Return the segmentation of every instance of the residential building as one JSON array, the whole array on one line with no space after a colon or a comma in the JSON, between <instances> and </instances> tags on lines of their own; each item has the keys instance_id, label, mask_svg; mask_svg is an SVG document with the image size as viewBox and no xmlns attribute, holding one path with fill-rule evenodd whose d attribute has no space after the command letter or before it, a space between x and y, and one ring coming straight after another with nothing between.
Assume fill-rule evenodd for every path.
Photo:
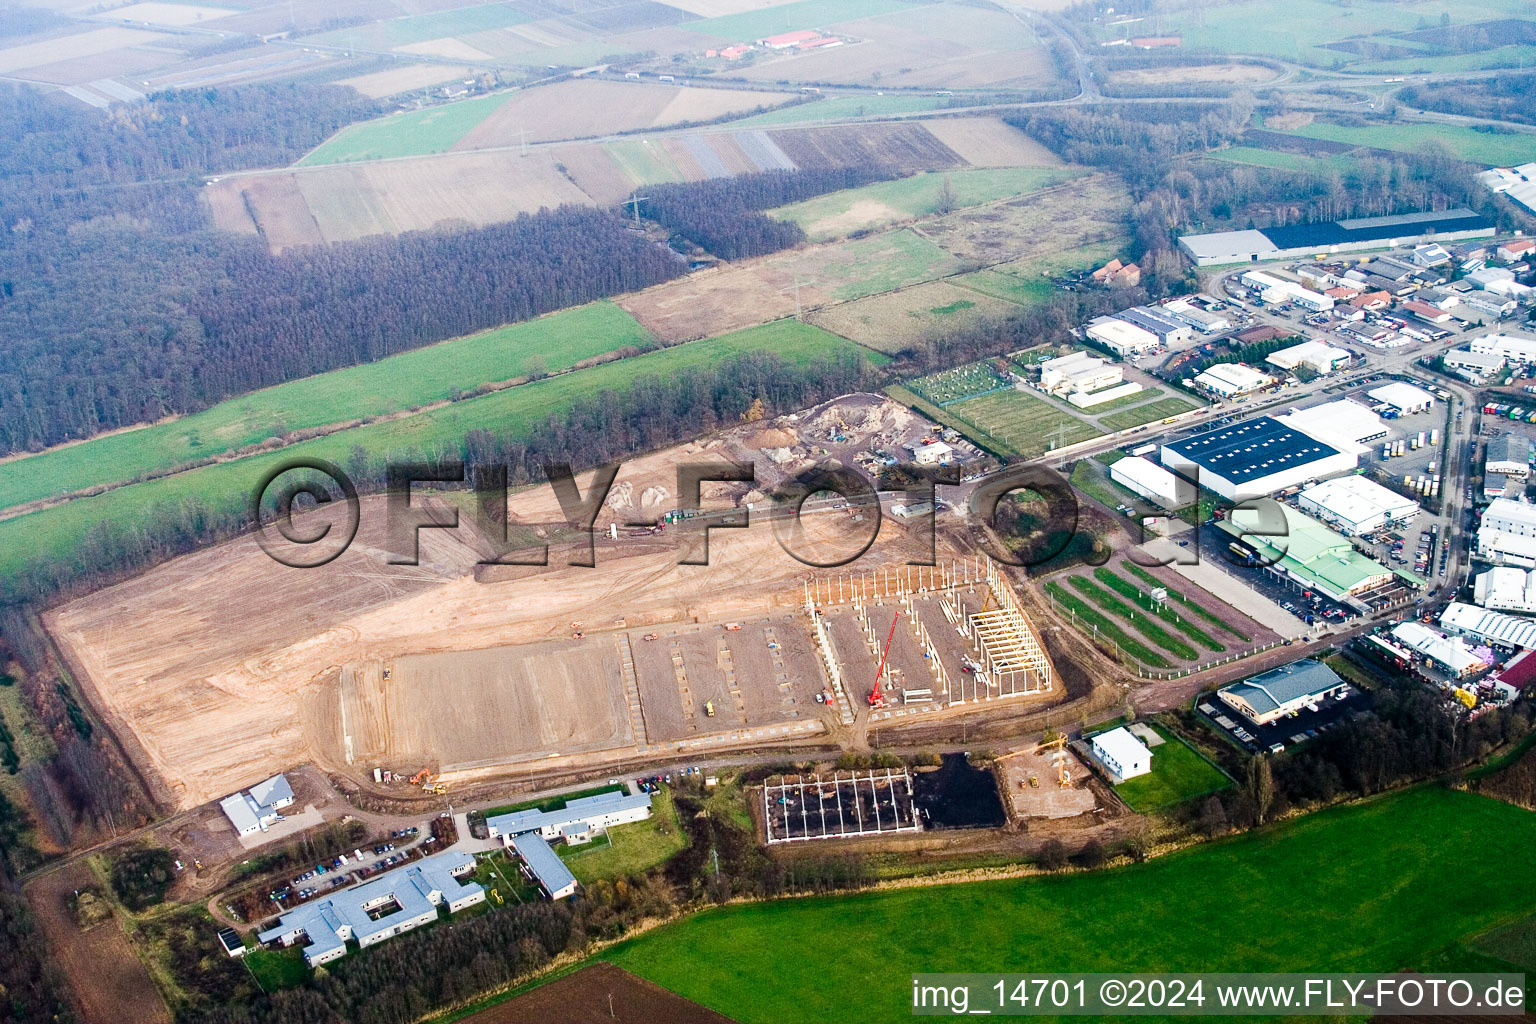
<instances>
[{"instance_id":1,"label":"residential building","mask_svg":"<svg viewBox=\"0 0 1536 1024\"><path fill-rule=\"evenodd\" d=\"M1519 238L1500 244L1495 251L1495 256L1500 260L1506 262L1513 262L1530 258L1536 251L1536 242L1529 238Z\"/></svg>"},{"instance_id":2,"label":"residential building","mask_svg":"<svg viewBox=\"0 0 1536 1024\"><path fill-rule=\"evenodd\" d=\"M1347 685L1333 670L1318 661L1307 659L1285 665L1218 690L1217 698L1257 726L1263 726L1304 709L1317 710L1322 702L1342 694Z\"/></svg>"}]
</instances>

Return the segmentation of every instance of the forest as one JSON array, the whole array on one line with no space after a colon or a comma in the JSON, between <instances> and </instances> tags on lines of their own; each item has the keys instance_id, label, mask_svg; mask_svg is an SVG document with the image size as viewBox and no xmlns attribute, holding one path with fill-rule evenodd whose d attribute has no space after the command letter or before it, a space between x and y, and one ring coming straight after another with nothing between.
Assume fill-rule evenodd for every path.
<instances>
[{"instance_id":1,"label":"forest","mask_svg":"<svg viewBox=\"0 0 1536 1024\"><path fill-rule=\"evenodd\" d=\"M733 260L768 254L804 242L805 235L797 225L767 217L763 211L827 193L902 176L899 171L877 166L868 167L787 171L777 170L684 184L664 184L649 187L650 195L640 207L645 215L684 239L722 259Z\"/></svg>"},{"instance_id":2,"label":"forest","mask_svg":"<svg viewBox=\"0 0 1536 1024\"><path fill-rule=\"evenodd\" d=\"M1397 99L1406 106L1458 115L1536 125L1536 74L1509 72L1487 79L1459 82L1438 82L1407 85L1398 91Z\"/></svg>"}]
</instances>

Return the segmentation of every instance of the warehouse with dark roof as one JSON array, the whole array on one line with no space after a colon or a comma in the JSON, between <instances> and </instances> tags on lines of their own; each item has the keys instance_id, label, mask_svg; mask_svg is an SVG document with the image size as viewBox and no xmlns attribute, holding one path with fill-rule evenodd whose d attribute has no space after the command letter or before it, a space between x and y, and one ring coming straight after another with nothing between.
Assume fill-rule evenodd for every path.
<instances>
[{"instance_id":1,"label":"warehouse with dark roof","mask_svg":"<svg viewBox=\"0 0 1536 1024\"><path fill-rule=\"evenodd\" d=\"M1271 494L1290 486L1355 469L1358 453L1342 450L1267 415L1232 425L1218 426L1162 446L1160 459L1164 466L1192 480L1198 473L1198 484L1234 502Z\"/></svg>"},{"instance_id":2,"label":"warehouse with dark roof","mask_svg":"<svg viewBox=\"0 0 1536 1024\"><path fill-rule=\"evenodd\" d=\"M1198 266L1207 266L1306 257L1323 254L1404 246L1432 238L1441 242L1495 235L1495 225L1465 207L1445 211L1311 223L1181 236L1179 244Z\"/></svg>"}]
</instances>

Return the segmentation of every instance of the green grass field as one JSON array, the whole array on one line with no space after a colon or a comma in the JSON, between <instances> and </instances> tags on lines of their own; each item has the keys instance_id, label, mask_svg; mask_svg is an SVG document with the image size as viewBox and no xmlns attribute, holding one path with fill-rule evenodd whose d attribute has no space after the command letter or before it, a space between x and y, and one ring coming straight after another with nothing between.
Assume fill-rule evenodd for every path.
<instances>
[{"instance_id":1,"label":"green grass field","mask_svg":"<svg viewBox=\"0 0 1536 1024\"><path fill-rule=\"evenodd\" d=\"M1159 668L1170 668L1171 664L1168 659L1128 633L1118 622L1081 596L1054 580L1045 583L1043 589L1057 610L1066 614L1078 630L1089 636L1110 641L1126 656L1144 664Z\"/></svg>"},{"instance_id":2,"label":"green grass field","mask_svg":"<svg viewBox=\"0 0 1536 1024\"><path fill-rule=\"evenodd\" d=\"M758 39L793 31L824 28L845 22L910 10L910 6L895 0L801 0L768 9L721 16L682 24L678 28L737 42L752 43Z\"/></svg>"},{"instance_id":3,"label":"green grass field","mask_svg":"<svg viewBox=\"0 0 1536 1024\"><path fill-rule=\"evenodd\" d=\"M1239 640L1249 642L1252 638L1231 625L1219 616L1200 605L1189 601L1188 596L1182 592L1169 586L1142 567L1127 559L1119 564L1131 576L1152 587L1160 587L1167 590L1171 598L1178 602L1179 607L1191 612Z\"/></svg>"},{"instance_id":4,"label":"green grass field","mask_svg":"<svg viewBox=\"0 0 1536 1024\"><path fill-rule=\"evenodd\" d=\"M628 176L645 184L669 183L682 182L685 178L670 156L660 146L644 141L626 141L607 144L603 148Z\"/></svg>"},{"instance_id":5,"label":"green grass field","mask_svg":"<svg viewBox=\"0 0 1536 1024\"><path fill-rule=\"evenodd\" d=\"M1104 416L1100 421L1105 426L1113 430L1122 430L1165 418L1189 411L1198 407L1194 401L1171 395L1146 405L1141 405Z\"/></svg>"},{"instance_id":6,"label":"green grass field","mask_svg":"<svg viewBox=\"0 0 1536 1024\"><path fill-rule=\"evenodd\" d=\"M307 166L443 153L493 113L514 94L509 91L484 96L480 96L422 110L405 112L345 127L297 162L299 166Z\"/></svg>"},{"instance_id":7,"label":"green grass field","mask_svg":"<svg viewBox=\"0 0 1536 1024\"><path fill-rule=\"evenodd\" d=\"M1180 604L1160 603L1154 602L1146 589L1116 573L1105 565L1094 569L1094 579L1144 611L1154 615L1198 644L1215 653L1223 653L1226 648L1193 622Z\"/></svg>"},{"instance_id":8,"label":"green grass field","mask_svg":"<svg viewBox=\"0 0 1536 1024\"><path fill-rule=\"evenodd\" d=\"M940 246L908 229L899 229L848 241L838 247L835 261L822 266L819 285L830 288L838 301L849 301L936 279L959 270L960 262Z\"/></svg>"},{"instance_id":9,"label":"green grass field","mask_svg":"<svg viewBox=\"0 0 1536 1024\"><path fill-rule=\"evenodd\" d=\"M966 400L947 407L948 413L972 426L966 433L982 432L992 439L989 446L1027 457L1038 456L1051 449L1100 436L1098 429L1036 396L1014 390Z\"/></svg>"},{"instance_id":10,"label":"green grass field","mask_svg":"<svg viewBox=\"0 0 1536 1024\"><path fill-rule=\"evenodd\" d=\"M1487 20L1528 17L1529 9L1524 0L1466 0L1451 7L1433 0L1406 0L1396 3L1369 3L1344 5L1326 0L1253 0L1194 11L1189 9L1170 13L1161 24L1165 34L1181 34L1183 50L1211 49L1223 53L1260 55L1328 67L1365 63L1355 54L1325 46L1356 37L1382 37L1376 41L1400 46L1412 44L1396 38L1384 38L1390 33L1411 32L1423 25L1439 26L1441 14L1450 12L1453 25L1464 26ZM1417 68L1422 62L1417 58L1380 62Z\"/></svg>"},{"instance_id":11,"label":"green grass field","mask_svg":"<svg viewBox=\"0 0 1536 1024\"><path fill-rule=\"evenodd\" d=\"M1086 576L1075 575L1068 578L1068 583L1101 611L1114 616L1147 639L1176 657L1186 660L1195 660L1198 656L1197 650L1165 629L1150 615L1125 602Z\"/></svg>"},{"instance_id":12,"label":"green grass field","mask_svg":"<svg viewBox=\"0 0 1536 1024\"><path fill-rule=\"evenodd\" d=\"M1475 939L1469 944L1472 949L1515 965L1529 973L1536 973L1536 916L1531 916L1493 930Z\"/></svg>"},{"instance_id":13,"label":"green grass field","mask_svg":"<svg viewBox=\"0 0 1536 1024\"><path fill-rule=\"evenodd\" d=\"M345 466L356 446L374 458L429 451L443 445L457 446L468 431L479 428L521 436L553 415L559 416L578 400L629 389L638 378L671 377L748 352L774 352L786 361L803 365L840 351L856 352L878 363L885 359L832 334L795 320L785 320L545 379L397 419L360 426L290 446L280 451L207 466L155 480L131 485L0 522L0 573L16 573L32 559L57 559L69 565L82 539L103 519L127 528L155 516L180 516L197 509L242 510L253 487L267 469L299 457L315 457Z\"/></svg>"},{"instance_id":14,"label":"green grass field","mask_svg":"<svg viewBox=\"0 0 1536 1024\"><path fill-rule=\"evenodd\" d=\"M516 6L504 3L490 3L454 10L382 20L353 28L340 29L313 37L314 41L333 46L377 50L390 49L426 41L505 28L533 20L533 16L519 11Z\"/></svg>"},{"instance_id":15,"label":"green grass field","mask_svg":"<svg viewBox=\"0 0 1536 1024\"><path fill-rule=\"evenodd\" d=\"M605 840L585 846L559 848L560 855L577 879L585 885L593 880L632 876L667 860L687 846L687 839L679 824L670 790L664 789L652 797L653 814L650 819L610 828Z\"/></svg>"},{"instance_id":16,"label":"green grass field","mask_svg":"<svg viewBox=\"0 0 1536 1024\"><path fill-rule=\"evenodd\" d=\"M1143 812L1169 807L1231 786L1233 781L1176 735L1155 724L1153 728L1166 742L1152 748L1151 772L1125 781L1115 788L1117 793L1134 811Z\"/></svg>"},{"instance_id":17,"label":"green grass field","mask_svg":"<svg viewBox=\"0 0 1536 1024\"><path fill-rule=\"evenodd\" d=\"M956 102L930 96L895 95L871 96L835 96L787 106L733 122L732 127L755 128L794 124L803 122L852 118L875 115L919 112L939 109L942 104Z\"/></svg>"},{"instance_id":18,"label":"green grass field","mask_svg":"<svg viewBox=\"0 0 1536 1024\"><path fill-rule=\"evenodd\" d=\"M974 168L966 170L921 173L907 178L881 182L824 195L769 211L771 216L798 224L813 242L847 236L854 230L874 228L901 221L940 213L940 199L947 181L957 208L970 207L1047 188L1083 173L1077 170L1030 168ZM847 219L855 205L872 203L884 207L858 219L856 224ZM841 223L828 223L835 218L843 218Z\"/></svg>"},{"instance_id":19,"label":"green grass field","mask_svg":"<svg viewBox=\"0 0 1536 1024\"><path fill-rule=\"evenodd\" d=\"M1096 416L1148 402L1166 394L1160 388L1145 388L1140 392L1094 406L1083 411L1088 415Z\"/></svg>"},{"instance_id":20,"label":"green grass field","mask_svg":"<svg viewBox=\"0 0 1536 1024\"><path fill-rule=\"evenodd\" d=\"M1330 169L1333 158L1313 158L1301 154L1244 146L1234 146L1209 153L1210 158L1235 163L1303 172L1318 173Z\"/></svg>"},{"instance_id":21,"label":"green grass field","mask_svg":"<svg viewBox=\"0 0 1536 1024\"><path fill-rule=\"evenodd\" d=\"M1252 833L1115 870L736 906L702 913L607 951L604 959L746 1024L792 1024L829 1021L894 1022L911 1020L911 977L914 972L1223 971L1384 972L1466 962L1458 943L1536 908L1536 889L1512 879L1509 866L1522 864L1536 837L1536 814L1482 797L1437 789L1420 789L1310 815ZM835 937L837 955L814 955L830 938Z\"/></svg>"},{"instance_id":22,"label":"green grass field","mask_svg":"<svg viewBox=\"0 0 1536 1024\"><path fill-rule=\"evenodd\" d=\"M251 950L245 955L244 962L265 992L270 992L299 985L309 977L310 969L304 961L301 947L296 946L285 950L277 951L260 948Z\"/></svg>"},{"instance_id":23,"label":"green grass field","mask_svg":"<svg viewBox=\"0 0 1536 1024\"><path fill-rule=\"evenodd\" d=\"M949 278L949 283L996 298L1026 306L1040 303L1049 299L1056 289L1049 279L1043 277L1027 278L989 269Z\"/></svg>"},{"instance_id":24,"label":"green grass field","mask_svg":"<svg viewBox=\"0 0 1536 1024\"><path fill-rule=\"evenodd\" d=\"M1427 144L1438 143L1462 159L1491 166L1509 166L1536 160L1536 134L1491 134L1477 131L1468 126L1431 124L1376 124L1353 128L1319 121L1287 133L1303 137L1396 151L1413 151Z\"/></svg>"},{"instance_id":25,"label":"green grass field","mask_svg":"<svg viewBox=\"0 0 1536 1024\"><path fill-rule=\"evenodd\" d=\"M484 384L522 377L535 359L551 372L564 370L583 360L628 347L651 345L653 339L641 325L616 305L603 301L399 354L385 359L294 381L225 401L204 411L168 423L104 437L7 463L0 475L0 508L128 481L243 447L289 432L386 414L444 400Z\"/></svg>"}]
</instances>

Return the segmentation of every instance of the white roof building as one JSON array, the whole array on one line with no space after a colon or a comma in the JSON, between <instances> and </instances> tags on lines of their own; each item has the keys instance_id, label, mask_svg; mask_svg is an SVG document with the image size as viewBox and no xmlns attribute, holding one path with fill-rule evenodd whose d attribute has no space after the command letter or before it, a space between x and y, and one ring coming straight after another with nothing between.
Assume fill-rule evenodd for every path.
<instances>
[{"instance_id":1,"label":"white roof building","mask_svg":"<svg viewBox=\"0 0 1536 1024\"><path fill-rule=\"evenodd\" d=\"M1474 599L1477 605L1496 611L1536 614L1536 574L1514 567L1495 567L1477 575L1474 582Z\"/></svg>"},{"instance_id":2,"label":"white roof building","mask_svg":"<svg viewBox=\"0 0 1536 1024\"><path fill-rule=\"evenodd\" d=\"M930 442L914 444L909 447L913 454L914 461L919 464L934 464L943 462L953 455L954 449L946 443L941 441L934 441Z\"/></svg>"},{"instance_id":3,"label":"white roof building","mask_svg":"<svg viewBox=\"0 0 1536 1024\"><path fill-rule=\"evenodd\" d=\"M1496 355L1512 362L1523 363L1536 362L1536 339L1500 333L1483 335L1471 340L1467 347L1472 353Z\"/></svg>"},{"instance_id":4,"label":"white roof building","mask_svg":"<svg viewBox=\"0 0 1536 1024\"><path fill-rule=\"evenodd\" d=\"M1132 355L1156 348L1159 344L1159 338L1154 334L1124 321L1109 317L1100 317L1088 324L1085 329L1086 336L1100 342L1116 354L1122 356Z\"/></svg>"},{"instance_id":5,"label":"white roof building","mask_svg":"<svg viewBox=\"0 0 1536 1024\"><path fill-rule=\"evenodd\" d=\"M1536 213L1536 163L1529 163L1512 168L1496 168L1480 173L1477 178L1492 191L1504 194L1512 200Z\"/></svg>"},{"instance_id":6,"label":"white roof building","mask_svg":"<svg viewBox=\"0 0 1536 1024\"><path fill-rule=\"evenodd\" d=\"M1149 773L1152 753L1144 744L1127 729L1122 726L1090 738L1090 744L1093 754L1115 775L1119 777L1122 781Z\"/></svg>"},{"instance_id":7,"label":"white roof building","mask_svg":"<svg viewBox=\"0 0 1536 1024\"><path fill-rule=\"evenodd\" d=\"M1299 508L1347 534L1363 534L1372 532L1390 524L1408 522L1422 511L1418 503L1362 476L1350 475L1314 484L1297 495Z\"/></svg>"},{"instance_id":8,"label":"white roof building","mask_svg":"<svg viewBox=\"0 0 1536 1024\"><path fill-rule=\"evenodd\" d=\"M1127 381L1090 392L1080 391L1069 394L1066 401L1079 408L1088 408L1139 393L1144 389L1142 385L1133 381Z\"/></svg>"},{"instance_id":9,"label":"white roof building","mask_svg":"<svg viewBox=\"0 0 1536 1024\"><path fill-rule=\"evenodd\" d=\"M1499 499L1492 502L1485 510L1481 525L1483 529L1490 529L1500 532L1525 537L1536 538L1536 505L1509 499Z\"/></svg>"},{"instance_id":10,"label":"white roof building","mask_svg":"<svg viewBox=\"0 0 1536 1024\"><path fill-rule=\"evenodd\" d=\"M1386 436L1388 430L1383 420L1368 408L1348 399L1343 399L1302 409L1294 409L1276 418L1279 422L1325 442L1340 450L1360 454L1367 450L1366 443Z\"/></svg>"},{"instance_id":11,"label":"white roof building","mask_svg":"<svg viewBox=\"0 0 1536 1024\"><path fill-rule=\"evenodd\" d=\"M1440 620L1442 626L1478 640L1511 648L1536 649L1536 622L1461 603L1451 603L1442 614Z\"/></svg>"},{"instance_id":12,"label":"white roof building","mask_svg":"<svg viewBox=\"0 0 1536 1024\"><path fill-rule=\"evenodd\" d=\"M1234 397L1251 393L1275 383L1277 378L1240 363L1217 363L1194 378L1195 383L1210 392L1224 398Z\"/></svg>"},{"instance_id":13,"label":"white roof building","mask_svg":"<svg viewBox=\"0 0 1536 1024\"><path fill-rule=\"evenodd\" d=\"M1477 556L1496 565L1512 565L1536 569L1536 506L1508 498L1495 498L1486 509L1477 534Z\"/></svg>"},{"instance_id":14,"label":"white roof building","mask_svg":"<svg viewBox=\"0 0 1536 1024\"><path fill-rule=\"evenodd\" d=\"M1463 677L1485 667L1483 662L1469 651L1462 639L1452 639L1415 621L1399 623L1391 632L1394 639L1428 661L1438 665L1457 677Z\"/></svg>"},{"instance_id":15,"label":"white roof building","mask_svg":"<svg viewBox=\"0 0 1536 1024\"><path fill-rule=\"evenodd\" d=\"M1491 353L1479 353L1464 349L1456 349L1445 352L1442 357L1445 366L1450 369L1466 371L1478 382L1496 374L1506 366L1506 360L1503 356Z\"/></svg>"},{"instance_id":16,"label":"white roof building","mask_svg":"<svg viewBox=\"0 0 1536 1024\"><path fill-rule=\"evenodd\" d=\"M1116 461L1109 469L1109 475L1112 480L1168 509L1180 508L1194 500L1197 492L1194 484L1181 478L1167 469L1141 457L1131 456Z\"/></svg>"},{"instance_id":17,"label":"white roof building","mask_svg":"<svg viewBox=\"0 0 1536 1024\"><path fill-rule=\"evenodd\" d=\"M1415 386L1401 381L1395 381L1369 391L1368 395L1372 400L1385 403L1405 413L1424 411L1432 407L1436 399L1431 393Z\"/></svg>"},{"instance_id":18,"label":"white roof building","mask_svg":"<svg viewBox=\"0 0 1536 1024\"><path fill-rule=\"evenodd\" d=\"M220 801L220 807L235 828L237 835L244 837L265 830L281 819L280 810L294 804L294 793L285 775L278 774L253 786L248 790L231 795Z\"/></svg>"},{"instance_id":19,"label":"white roof building","mask_svg":"<svg viewBox=\"0 0 1536 1024\"><path fill-rule=\"evenodd\" d=\"M1233 325L1230 319L1222 314L1201 309L1186 299L1175 299L1166 303L1161 307L1164 312L1194 327L1203 333L1208 334L1230 329Z\"/></svg>"},{"instance_id":20,"label":"white roof building","mask_svg":"<svg viewBox=\"0 0 1536 1024\"><path fill-rule=\"evenodd\" d=\"M1349 362L1351 356L1348 350L1332 346L1317 340L1311 340L1273 353L1266 357L1266 362L1286 370L1293 370L1300 366L1304 366L1320 374L1326 374Z\"/></svg>"}]
</instances>

